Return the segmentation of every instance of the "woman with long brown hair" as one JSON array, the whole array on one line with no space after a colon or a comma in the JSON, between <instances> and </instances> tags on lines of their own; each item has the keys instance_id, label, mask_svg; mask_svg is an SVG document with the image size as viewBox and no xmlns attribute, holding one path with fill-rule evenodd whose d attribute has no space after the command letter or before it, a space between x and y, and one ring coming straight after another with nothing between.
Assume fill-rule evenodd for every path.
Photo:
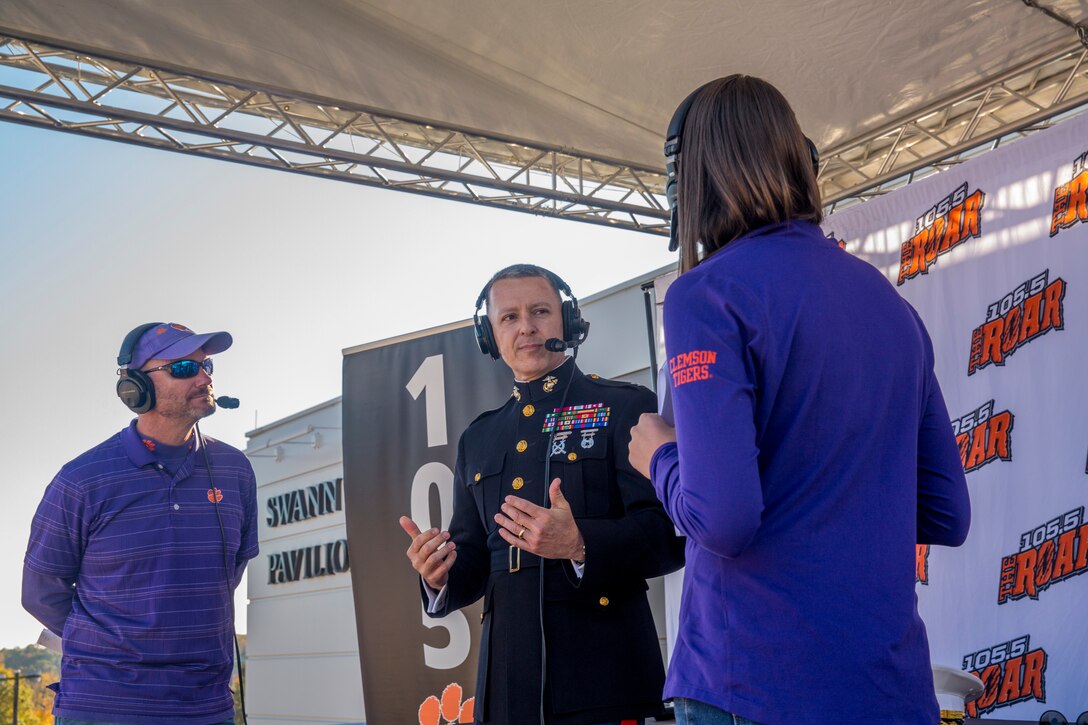
<instances>
[{"instance_id":1,"label":"woman with long brown hair","mask_svg":"<svg viewBox=\"0 0 1088 725\"><path fill-rule=\"evenodd\" d=\"M822 233L815 149L804 136L786 99L766 81L737 74L706 84L684 103L669 143L678 156L675 224L681 249L680 274L666 294L664 318L675 430L658 416L644 415L631 443L631 463L650 477L668 513L689 542L679 626L664 695L675 701L678 723L827 723L843 721L932 725L939 720L924 626L917 613L914 586L915 544L960 545L968 534L969 510L966 482L939 385L933 373L933 349L922 321L877 269L847 253Z\"/></svg>"}]
</instances>

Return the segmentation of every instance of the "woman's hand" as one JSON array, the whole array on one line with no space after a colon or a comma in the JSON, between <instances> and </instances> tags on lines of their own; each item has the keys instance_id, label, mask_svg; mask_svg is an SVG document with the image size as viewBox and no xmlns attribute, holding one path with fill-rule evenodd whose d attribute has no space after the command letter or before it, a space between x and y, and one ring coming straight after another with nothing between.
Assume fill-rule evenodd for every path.
<instances>
[{"instance_id":1,"label":"woman's hand","mask_svg":"<svg viewBox=\"0 0 1088 725\"><path fill-rule=\"evenodd\" d=\"M632 466L646 478L650 478L650 462L654 454L662 444L676 441L675 427L669 426L661 416L651 413L643 413L640 417L638 424L631 431L632 435L629 447L629 460Z\"/></svg>"}]
</instances>

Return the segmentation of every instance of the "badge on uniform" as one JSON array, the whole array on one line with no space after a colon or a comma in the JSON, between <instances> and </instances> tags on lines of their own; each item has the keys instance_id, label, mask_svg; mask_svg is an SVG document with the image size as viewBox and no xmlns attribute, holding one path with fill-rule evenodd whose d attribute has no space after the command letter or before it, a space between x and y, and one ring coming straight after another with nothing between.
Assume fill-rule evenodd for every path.
<instances>
[{"instance_id":1,"label":"badge on uniform","mask_svg":"<svg viewBox=\"0 0 1088 725\"><path fill-rule=\"evenodd\" d=\"M558 379L555 377L550 375L543 379L543 391L546 393L551 393L554 389L558 382Z\"/></svg>"},{"instance_id":2,"label":"badge on uniform","mask_svg":"<svg viewBox=\"0 0 1088 725\"><path fill-rule=\"evenodd\" d=\"M548 433L554 430L565 431L602 428L607 426L610 413L610 407L606 407L603 403L594 403L566 407L552 411L546 415L542 432Z\"/></svg>"},{"instance_id":3,"label":"badge on uniform","mask_svg":"<svg viewBox=\"0 0 1088 725\"><path fill-rule=\"evenodd\" d=\"M571 435L570 431L556 433L556 434L552 442L551 452L550 456L562 455L566 453L566 440Z\"/></svg>"},{"instance_id":4,"label":"badge on uniform","mask_svg":"<svg viewBox=\"0 0 1088 725\"><path fill-rule=\"evenodd\" d=\"M594 445L594 440L595 434L599 431L596 429L587 429L582 431L581 436L582 436L580 444L583 449L591 449Z\"/></svg>"},{"instance_id":5,"label":"badge on uniform","mask_svg":"<svg viewBox=\"0 0 1088 725\"><path fill-rule=\"evenodd\" d=\"M516 401L520 401L521 397L521 394L517 386L515 385L512 392L512 396L514 397Z\"/></svg>"}]
</instances>

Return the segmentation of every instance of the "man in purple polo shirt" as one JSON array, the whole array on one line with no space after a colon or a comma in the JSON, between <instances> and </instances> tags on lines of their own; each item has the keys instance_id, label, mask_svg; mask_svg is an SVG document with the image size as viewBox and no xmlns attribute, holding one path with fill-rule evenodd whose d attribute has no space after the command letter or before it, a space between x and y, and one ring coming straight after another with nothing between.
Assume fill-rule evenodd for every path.
<instances>
[{"instance_id":1,"label":"man in purple polo shirt","mask_svg":"<svg viewBox=\"0 0 1088 725\"><path fill-rule=\"evenodd\" d=\"M228 687L233 667L233 594L248 561L258 553L255 478L248 460L238 449L200 434L196 421L215 412L211 355L227 350L233 339L226 331L198 335L179 324L151 323L129 333L119 355L118 397L139 416L127 428L66 464L48 486L33 521L23 572L23 606L49 629L63 638L63 658L53 711L58 725L168 724L210 725L233 722L233 697Z\"/></svg>"}]
</instances>

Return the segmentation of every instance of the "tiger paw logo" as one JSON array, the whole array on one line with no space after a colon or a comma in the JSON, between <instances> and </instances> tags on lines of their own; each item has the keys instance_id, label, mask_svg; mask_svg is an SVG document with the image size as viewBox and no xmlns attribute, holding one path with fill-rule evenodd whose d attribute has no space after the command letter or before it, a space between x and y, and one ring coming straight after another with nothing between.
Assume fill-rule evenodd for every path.
<instances>
[{"instance_id":1,"label":"tiger paw logo","mask_svg":"<svg viewBox=\"0 0 1088 725\"><path fill-rule=\"evenodd\" d=\"M972 332L968 369L968 376L990 365L1004 366L1007 358L1025 345L1052 330L1064 329L1064 298L1066 291L1066 282L1059 277L1049 281L1049 269L1047 269L1016 287L999 300L987 306L987 320Z\"/></svg>"},{"instance_id":2,"label":"tiger paw logo","mask_svg":"<svg viewBox=\"0 0 1088 725\"><path fill-rule=\"evenodd\" d=\"M997 709L1034 699L1039 702L1046 703L1045 676L1048 656L1045 649L1030 649L1030 635L1025 635L964 656L962 669L978 676L984 685L984 692L974 700L966 703L965 714L971 717L979 717Z\"/></svg>"},{"instance_id":3,"label":"tiger paw logo","mask_svg":"<svg viewBox=\"0 0 1088 725\"><path fill-rule=\"evenodd\" d=\"M1041 592L1058 583L1088 571L1088 526L1084 518L1084 507L1080 506L1054 518L1021 535L1019 552L1002 557L997 601L999 605L1026 597L1036 600Z\"/></svg>"},{"instance_id":4,"label":"tiger paw logo","mask_svg":"<svg viewBox=\"0 0 1088 725\"><path fill-rule=\"evenodd\" d=\"M972 412L951 421L965 474L970 473L996 460L1010 461L1012 457L1011 438L1014 422L1014 416L1009 410L994 414L994 400L990 400Z\"/></svg>"},{"instance_id":5,"label":"tiger paw logo","mask_svg":"<svg viewBox=\"0 0 1088 725\"><path fill-rule=\"evenodd\" d=\"M1088 219L1088 150L1074 160L1070 181L1060 185L1054 190L1054 198L1049 236L1054 237L1060 232Z\"/></svg>"},{"instance_id":6,"label":"tiger paw logo","mask_svg":"<svg viewBox=\"0 0 1088 725\"><path fill-rule=\"evenodd\" d=\"M420 706L418 712L418 725L451 725L455 723L472 723L474 718L474 697L470 698L462 703L463 689L458 683L450 683L443 690L441 699L432 695L426 698Z\"/></svg>"},{"instance_id":7,"label":"tiger paw logo","mask_svg":"<svg viewBox=\"0 0 1088 725\"><path fill-rule=\"evenodd\" d=\"M912 237L901 245L901 260L897 285L902 285L908 280L920 275L928 274L929 268L935 264L939 258L969 240L981 236L981 221L980 212L985 202L985 194L978 189L968 195L968 184L966 182L935 204L917 219Z\"/></svg>"},{"instance_id":8,"label":"tiger paw logo","mask_svg":"<svg viewBox=\"0 0 1088 725\"><path fill-rule=\"evenodd\" d=\"M213 503L217 503L222 502L223 498L223 494L221 490L217 488L207 490L207 497L209 501Z\"/></svg>"},{"instance_id":9,"label":"tiger paw logo","mask_svg":"<svg viewBox=\"0 0 1088 725\"><path fill-rule=\"evenodd\" d=\"M929 554L930 546L926 544L916 544L916 583L928 586L929 582Z\"/></svg>"}]
</instances>

